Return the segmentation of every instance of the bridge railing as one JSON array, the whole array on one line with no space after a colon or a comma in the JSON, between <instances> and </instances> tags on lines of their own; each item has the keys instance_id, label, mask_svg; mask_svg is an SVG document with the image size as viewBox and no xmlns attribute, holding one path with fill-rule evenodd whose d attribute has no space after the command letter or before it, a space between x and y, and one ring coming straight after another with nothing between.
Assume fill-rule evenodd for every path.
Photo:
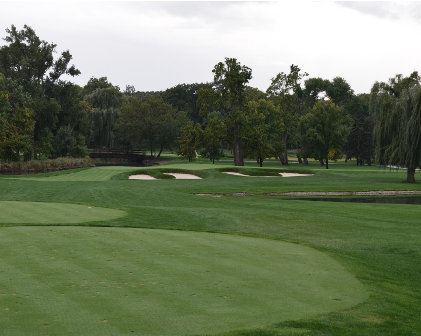
<instances>
[{"instance_id":1,"label":"bridge railing","mask_svg":"<svg viewBox=\"0 0 421 336\"><path fill-rule=\"evenodd\" d=\"M147 153L146 152L140 149L130 150L119 149L105 148L88 148L88 153L101 153L120 154L125 154L144 155Z\"/></svg>"}]
</instances>

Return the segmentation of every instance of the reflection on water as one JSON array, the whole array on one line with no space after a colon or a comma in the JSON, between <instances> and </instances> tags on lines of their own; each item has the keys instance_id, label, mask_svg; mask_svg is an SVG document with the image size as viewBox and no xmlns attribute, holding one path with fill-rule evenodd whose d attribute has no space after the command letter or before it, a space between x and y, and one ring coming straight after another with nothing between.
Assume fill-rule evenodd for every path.
<instances>
[{"instance_id":1,"label":"reflection on water","mask_svg":"<svg viewBox=\"0 0 421 336\"><path fill-rule=\"evenodd\" d=\"M287 199L292 200L317 201L340 202L365 203L372 203L395 204L421 204L421 195L410 196L404 195L406 196L382 196L352 197L348 197L350 196L344 197L339 196L331 197L293 197Z\"/></svg>"}]
</instances>

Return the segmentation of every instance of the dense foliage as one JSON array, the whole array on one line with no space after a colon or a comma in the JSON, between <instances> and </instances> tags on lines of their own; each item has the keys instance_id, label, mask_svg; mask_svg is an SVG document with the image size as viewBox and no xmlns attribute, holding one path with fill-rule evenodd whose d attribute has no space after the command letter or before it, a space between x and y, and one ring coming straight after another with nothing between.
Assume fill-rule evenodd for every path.
<instances>
[{"instance_id":1,"label":"dense foliage","mask_svg":"<svg viewBox=\"0 0 421 336\"><path fill-rule=\"evenodd\" d=\"M315 158L328 169L328 161L340 159L346 153L346 160L356 159L357 165L377 163L383 165L393 165L408 168L408 181L414 181L413 172L420 165L421 149L418 123L420 78L416 71L407 77L400 75L390 79L389 83L375 83L370 94L355 95L351 87L343 77L336 77L331 80L311 76L292 63L288 72L280 72L273 78L266 92L249 86L253 70L232 58L227 58L213 67L214 80L210 83L179 84L162 91L137 91L133 85L127 85L124 91L109 81L107 77L92 78L82 87L62 79L63 75L77 76L81 73L71 62L72 56L68 50L55 57L56 45L40 39L32 28L26 25L19 32L14 25L6 30L5 45L0 48L0 160L5 162L65 156L85 157L88 148L143 149L159 157L165 148L178 151L182 159L194 160L197 151L214 162L224 156L224 150L230 149L236 166L244 165L244 157L254 159L260 166L267 157L277 157L284 166L289 164L288 151L294 150L300 163L308 164L308 157Z\"/></svg>"}]
</instances>

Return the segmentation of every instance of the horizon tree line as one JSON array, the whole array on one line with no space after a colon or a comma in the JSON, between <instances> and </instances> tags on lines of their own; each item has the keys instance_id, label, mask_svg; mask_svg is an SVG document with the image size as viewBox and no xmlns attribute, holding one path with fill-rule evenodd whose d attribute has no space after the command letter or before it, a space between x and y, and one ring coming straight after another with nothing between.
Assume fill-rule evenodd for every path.
<instances>
[{"instance_id":1,"label":"horizon tree line","mask_svg":"<svg viewBox=\"0 0 421 336\"><path fill-rule=\"evenodd\" d=\"M230 57L216 64L213 70L214 80L210 83L179 84L164 91L140 92L128 84L124 91L108 81L107 77L92 78L82 87L63 79L63 75L77 76L81 73L71 62L72 56L67 49L54 58L57 46L40 39L32 28L26 25L19 32L14 25L6 29L5 45L0 48L0 161L18 161L22 153L25 160L34 158L67 156L82 157L87 155L87 148L145 148L153 155L160 156L164 148L179 148L178 153L182 158L194 160L198 151L213 162L221 157L224 149L231 148L235 165L244 166L244 157L255 159L261 166L267 157L277 157L283 165L288 165L288 150L295 149L299 163L307 164L310 156L328 168L329 160L339 159L345 151L347 160L355 158L358 165L366 164L394 165L408 168L408 181L414 181L414 170L420 166L420 77L416 71L406 77L398 75L390 79L388 83L374 83L370 93L356 95L344 78L336 77L331 80L310 77L296 65L291 65L288 73L282 72L273 77L266 92L249 86L253 70Z\"/></svg>"}]
</instances>

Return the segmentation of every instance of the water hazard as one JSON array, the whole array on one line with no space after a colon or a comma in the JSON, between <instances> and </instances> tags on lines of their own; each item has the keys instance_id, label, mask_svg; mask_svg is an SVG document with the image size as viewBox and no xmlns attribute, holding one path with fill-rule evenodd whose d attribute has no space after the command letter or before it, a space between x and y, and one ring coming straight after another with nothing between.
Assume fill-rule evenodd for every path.
<instances>
[{"instance_id":1,"label":"water hazard","mask_svg":"<svg viewBox=\"0 0 421 336\"><path fill-rule=\"evenodd\" d=\"M350 196L342 197L344 196L324 197L319 197L315 196L311 197L293 197L287 199L289 200L317 201L338 202L363 203L370 203L393 204L414 204L421 205L421 195L412 195L410 196L406 195L404 196L378 196L354 197Z\"/></svg>"}]
</instances>

